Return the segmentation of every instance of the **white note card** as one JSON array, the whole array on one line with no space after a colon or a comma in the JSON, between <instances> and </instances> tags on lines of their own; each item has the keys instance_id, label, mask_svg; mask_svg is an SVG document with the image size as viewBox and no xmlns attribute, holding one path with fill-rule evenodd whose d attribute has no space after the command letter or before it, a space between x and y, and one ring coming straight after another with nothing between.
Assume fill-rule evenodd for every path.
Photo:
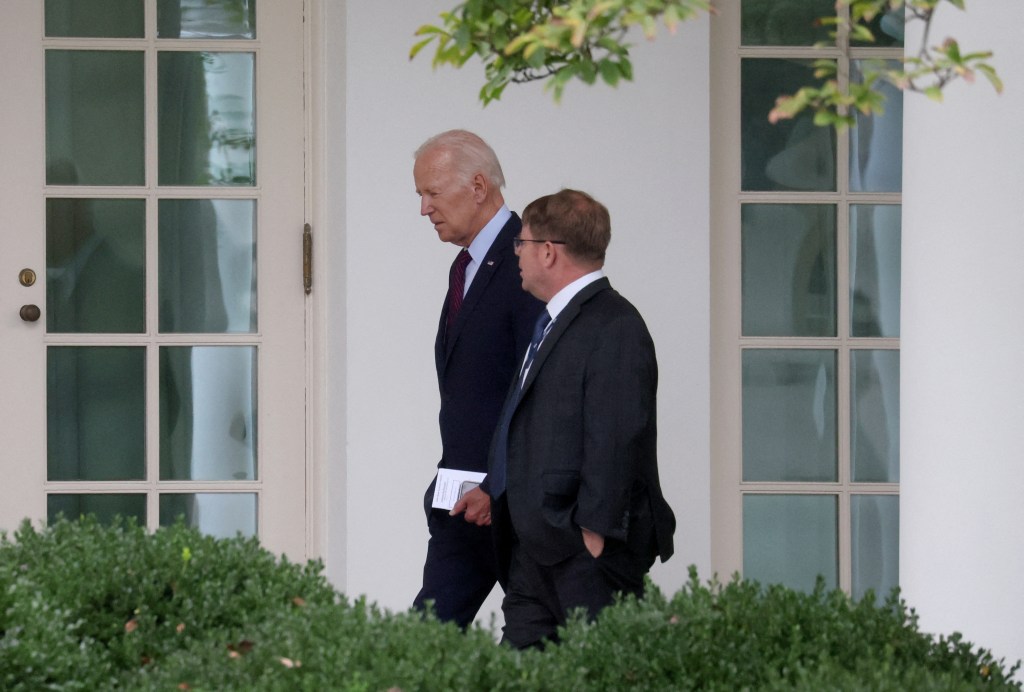
<instances>
[{"instance_id":1,"label":"white note card","mask_svg":"<svg viewBox=\"0 0 1024 692\"><path fill-rule=\"evenodd\" d=\"M464 493L476 487L486 477L485 473L466 471L454 469L440 468L438 471L432 505L433 508L451 510Z\"/></svg>"}]
</instances>

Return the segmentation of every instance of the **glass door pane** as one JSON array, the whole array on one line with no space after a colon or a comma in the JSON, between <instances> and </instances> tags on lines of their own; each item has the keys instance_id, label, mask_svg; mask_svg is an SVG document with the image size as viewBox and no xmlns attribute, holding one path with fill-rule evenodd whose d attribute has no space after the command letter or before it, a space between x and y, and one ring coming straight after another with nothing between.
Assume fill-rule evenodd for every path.
<instances>
[{"instance_id":1,"label":"glass door pane","mask_svg":"<svg viewBox=\"0 0 1024 692\"><path fill-rule=\"evenodd\" d=\"M47 479L51 481L103 481L145 479L145 349L141 347L109 346L50 346L47 351Z\"/></svg>"},{"instance_id":2,"label":"glass door pane","mask_svg":"<svg viewBox=\"0 0 1024 692\"><path fill-rule=\"evenodd\" d=\"M160 475L162 480L252 480L256 478L257 421L256 348L249 346L196 346L192 347L163 347L160 351Z\"/></svg>"},{"instance_id":3,"label":"glass door pane","mask_svg":"<svg viewBox=\"0 0 1024 692\"><path fill-rule=\"evenodd\" d=\"M86 2L79 0L45 0L45 36L50 37L125 38L141 38L144 34L144 0L90 0Z\"/></svg>"},{"instance_id":4,"label":"glass door pane","mask_svg":"<svg viewBox=\"0 0 1024 692\"><path fill-rule=\"evenodd\" d=\"M837 323L836 310L836 209L834 205L748 204L742 206L742 332L744 336L835 336Z\"/></svg>"},{"instance_id":5,"label":"glass door pane","mask_svg":"<svg viewBox=\"0 0 1024 692\"><path fill-rule=\"evenodd\" d=\"M256 20L255 0L223 0L213 3L202 0L157 0L157 37L162 38L217 39L255 39Z\"/></svg>"},{"instance_id":6,"label":"glass door pane","mask_svg":"<svg viewBox=\"0 0 1024 692\"><path fill-rule=\"evenodd\" d=\"M805 591L813 590L818 576L824 577L826 588L838 587L838 521L837 498L833 495L780 495L751 494L743 496L743 577L767 584L779 584Z\"/></svg>"},{"instance_id":7,"label":"glass door pane","mask_svg":"<svg viewBox=\"0 0 1024 692\"><path fill-rule=\"evenodd\" d=\"M46 256L47 331L51 333L142 333L145 329L145 199L48 198L46 202Z\"/></svg>"},{"instance_id":8,"label":"glass door pane","mask_svg":"<svg viewBox=\"0 0 1024 692\"><path fill-rule=\"evenodd\" d=\"M250 185L256 184L255 113L255 53L161 51L158 56L159 184L163 186Z\"/></svg>"},{"instance_id":9,"label":"glass door pane","mask_svg":"<svg viewBox=\"0 0 1024 692\"><path fill-rule=\"evenodd\" d=\"M767 119L779 95L793 93L803 86L815 84L813 61L798 59L751 58L742 60L741 72L742 88L741 101L742 191L836 191L836 137L833 129L815 126L811 114L773 124Z\"/></svg>"},{"instance_id":10,"label":"glass door pane","mask_svg":"<svg viewBox=\"0 0 1024 692\"><path fill-rule=\"evenodd\" d=\"M898 585L899 575L899 495L853 495L851 500L852 572L851 594L857 599L862 598L868 589L872 589L881 602Z\"/></svg>"},{"instance_id":11,"label":"glass door pane","mask_svg":"<svg viewBox=\"0 0 1024 692\"><path fill-rule=\"evenodd\" d=\"M788 349L750 349L743 352L742 392L743 402L742 417L743 481L788 482L828 482L837 480L837 421L836 352L828 350Z\"/></svg>"},{"instance_id":12,"label":"glass door pane","mask_svg":"<svg viewBox=\"0 0 1024 692\"><path fill-rule=\"evenodd\" d=\"M160 496L160 526L170 526L181 518L188 525L217 538L232 538L238 535L249 537L257 535L257 495L250 493L165 493Z\"/></svg>"},{"instance_id":13,"label":"glass door pane","mask_svg":"<svg viewBox=\"0 0 1024 692\"><path fill-rule=\"evenodd\" d=\"M162 333L254 333L257 327L256 236L256 201L250 200L197 199L192 200L162 199L159 203L159 326Z\"/></svg>"},{"instance_id":14,"label":"glass door pane","mask_svg":"<svg viewBox=\"0 0 1024 692\"><path fill-rule=\"evenodd\" d=\"M144 185L144 55L141 51L73 50L50 49L46 51L46 139L47 185Z\"/></svg>"}]
</instances>

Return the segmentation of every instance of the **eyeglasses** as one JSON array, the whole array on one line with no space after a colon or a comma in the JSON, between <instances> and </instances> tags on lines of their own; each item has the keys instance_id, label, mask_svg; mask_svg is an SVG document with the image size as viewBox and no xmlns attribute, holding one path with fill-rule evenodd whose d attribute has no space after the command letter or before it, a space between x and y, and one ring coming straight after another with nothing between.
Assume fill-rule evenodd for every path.
<instances>
[{"instance_id":1,"label":"eyeglasses","mask_svg":"<svg viewBox=\"0 0 1024 692\"><path fill-rule=\"evenodd\" d=\"M519 250L522 246L522 244L527 242L538 243L547 243L549 242L553 244L562 245L566 244L566 241L562 240L542 239L525 239L517 236L513 238L514 249Z\"/></svg>"}]
</instances>

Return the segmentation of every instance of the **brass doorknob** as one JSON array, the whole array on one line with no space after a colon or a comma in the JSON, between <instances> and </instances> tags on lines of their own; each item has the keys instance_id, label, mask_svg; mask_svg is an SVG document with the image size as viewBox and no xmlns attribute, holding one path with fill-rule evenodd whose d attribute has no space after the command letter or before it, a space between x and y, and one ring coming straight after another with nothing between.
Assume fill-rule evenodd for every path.
<instances>
[{"instance_id":1,"label":"brass doorknob","mask_svg":"<svg viewBox=\"0 0 1024 692\"><path fill-rule=\"evenodd\" d=\"M33 304L21 306L20 314L21 319L28 322L35 322L40 318L41 314L40 308Z\"/></svg>"}]
</instances>

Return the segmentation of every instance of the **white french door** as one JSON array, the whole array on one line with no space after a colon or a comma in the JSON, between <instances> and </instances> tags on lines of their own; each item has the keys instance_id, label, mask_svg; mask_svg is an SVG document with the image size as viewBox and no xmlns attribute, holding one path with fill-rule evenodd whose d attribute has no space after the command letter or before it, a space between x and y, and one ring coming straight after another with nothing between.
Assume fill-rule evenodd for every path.
<instances>
[{"instance_id":1,"label":"white french door","mask_svg":"<svg viewBox=\"0 0 1024 692\"><path fill-rule=\"evenodd\" d=\"M0 6L0 153L0 529L11 531L25 517L38 521L93 512L102 519L125 514L152 528L182 519L213 535L258 535L266 547L300 561L307 557L306 464L306 346L301 234L304 220L303 1L295 0L5 0Z\"/></svg>"}]
</instances>

